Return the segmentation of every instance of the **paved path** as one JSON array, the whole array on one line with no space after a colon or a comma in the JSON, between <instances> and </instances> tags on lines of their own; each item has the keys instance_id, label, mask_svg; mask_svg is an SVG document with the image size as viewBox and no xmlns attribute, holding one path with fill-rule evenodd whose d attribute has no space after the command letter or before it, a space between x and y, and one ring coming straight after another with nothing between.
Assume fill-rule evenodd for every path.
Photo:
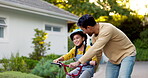
<instances>
[{"instance_id":1,"label":"paved path","mask_svg":"<svg viewBox=\"0 0 148 78\"><path fill-rule=\"evenodd\" d=\"M148 78L148 61L144 61L146 62L136 62L134 68L132 75L132 78ZM105 78L105 74L106 64L100 64L100 69L95 73L93 78Z\"/></svg>"}]
</instances>

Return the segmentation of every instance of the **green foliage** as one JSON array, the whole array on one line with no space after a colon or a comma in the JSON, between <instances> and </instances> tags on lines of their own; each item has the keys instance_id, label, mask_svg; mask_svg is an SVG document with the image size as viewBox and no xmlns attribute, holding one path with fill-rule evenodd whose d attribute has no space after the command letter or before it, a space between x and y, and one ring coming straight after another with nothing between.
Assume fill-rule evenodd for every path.
<instances>
[{"instance_id":1,"label":"green foliage","mask_svg":"<svg viewBox=\"0 0 148 78\"><path fill-rule=\"evenodd\" d=\"M120 29L133 41L138 38L140 37L140 32L143 31L143 28L141 19L136 16L130 16L131 17L127 17L129 18L124 21L124 23L123 21L119 27L119 29Z\"/></svg>"},{"instance_id":2,"label":"green foliage","mask_svg":"<svg viewBox=\"0 0 148 78\"><path fill-rule=\"evenodd\" d=\"M64 9L70 12L79 16L81 16L87 13L89 14L93 14L91 13L96 14L94 13L99 14L96 12L101 10L103 13L100 14L107 14L103 11L105 10L102 10L98 5L97 7L94 3L90 3L89 0L44 0L55 5L59 7L60 8Z\"/></svg>"},{"instance_id":3,"label":"green foliage","mask_svg":"<svg viewBox=\"0 0 148 78\"><path fill-rule=\"evenodd\" d=\"M34 60L27 57L22 56L22 57L26 63L27 64L27 68L32 69L35 67L38 62L37 60Z\"/></svg>"},{"instance_id":4,"label":"green foliage","mask_svg":"<svg viewBox=\"0 0 148 78\"><path fill-rule=\"evenodd\" d=\"M42 58L36 66L32 71L33 74L46 78L54 78L58 77L58 71L62 69L58 69L60 68L56 65L53 65L51 64L52 60L47 60L43 58ZM62 77L61 76L61 78L62 78Z\"/></svg>"},{"instance_id":5,"label":"green foliage","mask_svg":"<svg viewBox=\"0 0 148 78\"><path fill-rule=\"evenodd\" d=\"M133 41L139 38L140 38L140 31L141 33L144 29L144 25L143 27L142 22L143 16L137 15L132 15L128 16L115 14L116 15L108 16L110 17L106 16L101 16L100 18L96 19L96 21L103 22L107 22L111 23L116 26L120 29L129 37L131 41Z\"/></svg>"},{"instance_id":6,"label":"green foliage","mask_svg":"<svg viewBox=\"0 0 148 78\"><path fill-rule=\"evenodd\" d=\"M137 52L136 59L138 61L148 61L148 49L145 49L137 48Z\"/></svg>"},{"instance_id":7,"label":"green foliage","mask_svg":"<svg viewBox=\"0 0 148 78\"><path fill-rule=\"evenodd\" d=\"M70 49L74 47L73 41L69 38L68 39L68 51L70 51Z\"/></svg>"},{"instance_id":8,"label":"green foliage","mask_svg":"<svg viewBox=\"0 0 148 78\"><path fill-rule=\"evenodd\" d=\"M134 43L137 49L137 55L136 60L139 61L148 61L148 43L147 45L148 39L148 29L140 33L140 39L135 40Z\"/></svg>"},{"instance_id":9,"label":"green foliage","mask_svg":"<svg viewBox=\"0 0 148 78\"><path fill-rule=\"evenodd\" d=\"M9 68L9 60L5 58L1 59L1 62L0 62L2 64L3 68L1 68L1 71L6 71ZM4 69L3 69L4 68Z\"/></svg>"},{"instance_id":10,"label":"green foliage","mask_svg":"<svg viewBox=\"0 0 148 78\"><path fill-rule=\"evenodd\" d=\"M129 37L131 41L133 41L139 38L140 38L140 32L142 32L144 28L142 25L142 20L140 19L144 18L142 16L134 15L127 16L119 15L113 15L109 17L107 18L109 19L105 19L108 21L105 21L111 23L116 26L120 29Z\"/></svg>"},{"instance_id":11,"label":"green foliage","mask_svg":"<svg viewBox=\"0 0 148 78\"><path fill-rule=\"evenodd\" d=\"M44 59L49 60L49 59L52 60L59 58L61 55L51 54L47 55L44 57Z\"/></svg>"},{"instance_id":12,"label":"green foliage","mask_svg":"<svg viewBox=\"0 0 148 78\"><path fill-rule=\"evenodd\" d=\"M66 75L63 69L64 68L59 68L59 66L52 64L51 63L53 60L58 58L62 55L49 54L51 55L48 55L40 60L39 62L32 71L33 74L46 78L65 78L65 74ZM73 61L72 60L64 62L66 64L68 64ZM68 71L72 70L68 68Z\"/></svg>"},{"instance_id":13,"label":"green foliage","mask_svg":"<svg viewBox=\"0 0 148 78\"><path fill-rule=\"evenodd\" d=\"M140 33L140 38L143 39L148 40L148 29L146 29L146 30ZM145 42L147 42L146 40Z\"/></svg>"},{"instance_id":14,"label":"green foliage","mask_svg":"<svg viewBox=\"0 0 148 78\"><path fill-rule=\"evenodd\" d=\"M136 48L147 49L148 49L148 45L147 42L143 41L145 40L138 39L134 41L134 43L136 47Z\"/></svg>"},{"instance_id":15,"label":"green foliage","mask_svg":"<svg viewBox=\"0 0 148 78\"><path fill-rule=\"evenodd\" d=\"M14 71L8 71L6 72L0 73L0 78L41 78L43 77L36 76L32 74L28 74Z\"/></svg>"},{"instance_id":16,"label":"green foliage","mask_svg":"<svg viewBox=\"0 0 148 78\"><path fill-rule=\"evenodd\" d=\"M12 53L11 56L11 58L9 59L3 58L2 60L2 64L4 68L5 71L16 71L27 72L28 70L27 65L24 60L23 58L19 57L19 53L17 53L15 57Z\"/></svg>"},{"instance_id":17,"label":"green foliage","mask_svg":"<svg viewBox=\"0 0 148 78\"><path fill-rule=\"evenodd\" d=\"M93 15L96 19L97 18L101 16L109 16L110 11L111 12L114 12L116 14L126 15L130 15L130 11L131 12L133 11L126 7L126 6L129 2L128 0L124 1L124 2L120 0L120 4L119 2L118 4L119 0L101 0L103 1L98 0L97 3L90 3L89 0L44 0L55 5L59 7L60 8L64 9L76 15L81 16L85 14L89 14Z\"/></svg>"},{"instance_id":18,"label":"green foliage","mask_svg":"<svg viewBox=\"0 0 148 78\"><path fill-rule=\"evenodd\" d=\"M140 39L135 40L134 42L136 47L139 48L144 49L148 49L148 43L147 45L148 39L148 29L140 33Z\"/></svg>"},{"instance_id":19,"label":"green foliage","mask_svg":"<svg viewBox=\"0 0 148 78\"><path fill-rule=\"evenodd\" d=\"M36 32L34 36L36 37L34 38L33 39L32 44L34 44L33 49L34 47L34 52L31 53L33 54L29 54L30 58L34 59L35 60L39 60L43 57L46 52L46 51L50 49L49 46L50 46L50 42L48 43L45 42L45 40L47 37L47 33L45 31L41 30L40 30L36 28L36 29L33 30Z\"/></svg>"},{"instance_id":20,"label":"green foliage","mask_svg":"<svg viewBox=\"0 0 148 78\"><path fill-rule=\"evenodd\" d=\"M133 11L129 9L130 8L125 6L129 3L129 0L124 1L120 0L101 0L103 1L98 0L98 3L102 8L103 9L108 11L108 13L112 12L115 14L124 15L128 16L129 15L131 14L129 13ZM109 15L110 14L108 14L108 15Z\"/></svg>"}]
</instances>

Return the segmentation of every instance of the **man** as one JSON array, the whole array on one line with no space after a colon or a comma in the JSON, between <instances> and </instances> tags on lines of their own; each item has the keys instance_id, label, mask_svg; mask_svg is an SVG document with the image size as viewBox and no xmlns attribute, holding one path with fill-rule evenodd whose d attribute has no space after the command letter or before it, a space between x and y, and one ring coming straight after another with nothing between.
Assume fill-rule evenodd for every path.
<instances>
[{"instance_id":1,"label":"man","mask_svg":"<svg viewBox=\"0 0 148 78\"><path fill-rule=\"evenodd\" d=\"M87 15L83 15L80 19L79 17L78 23L77 23L80 28L86 33L90 36L92 36L92 38L93 46L76 62L70 64L69 66L71 67L75 67L79 65L79 64L83 64L87 61L91 59L93 56L98 54L101 53L102 50L106 56L107 56L109 60L107 64L106 71L106 78L131 78L131 75L135 61L136 49L132 42L129 39L123 32L111 24L107 23L97 23L91 15L85 14Z\"/></svg>"}]
</instances>

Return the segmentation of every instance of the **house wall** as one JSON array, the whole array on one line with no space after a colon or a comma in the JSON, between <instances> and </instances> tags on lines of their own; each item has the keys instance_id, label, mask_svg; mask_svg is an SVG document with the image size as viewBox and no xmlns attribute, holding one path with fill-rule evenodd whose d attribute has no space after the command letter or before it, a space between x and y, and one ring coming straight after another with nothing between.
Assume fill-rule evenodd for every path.
<instances>
[{"instance_id":1,"label":"house wall","mask_svg":"<svg viewBox=\"0 0 148 78\"><path fill-rule=\"evenodd\" d=\"M27 55L33 51L32 45L33 46L32 42L32 38L33 38L35 33L34 30L36 28L43 29L44 31L45 27L45 24L49 24L54 26L58 26L62 28L61 32L54 32L46 31L48 34L47 42L50 41L51 43L50 50L46 53L48 54L52 53L59 54L63 54L67 53L67 42L68 44L67 35L67 25L66 21L58 19L42 16L34 14L27 13L25 12L21 12L16 10L12 10L4 8L0 8L0 17L2 17L6 18L7 24L8 25L6 29L7 29L5 33L6 33L6 38L5 40L1 40L0 38L0 59L4 57L9 58L12 52L14 54L18 52L20 53L18 54L25 56L29 56Z\"/></svg>"}]
</instances>

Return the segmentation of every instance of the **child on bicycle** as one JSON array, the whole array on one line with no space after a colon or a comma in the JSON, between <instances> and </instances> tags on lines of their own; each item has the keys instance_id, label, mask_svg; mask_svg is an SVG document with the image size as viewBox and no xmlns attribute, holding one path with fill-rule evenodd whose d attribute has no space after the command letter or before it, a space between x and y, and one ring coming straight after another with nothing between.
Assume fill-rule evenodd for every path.
<instances>
[{"instance_id":1,"label":"child on bicycle","mask_svg":"<svg viewBox=\"0 0 148 78\"><path fill-rule=\"evenodd\" d=\"M76 61L81 57L83 56L86 51L91 47L89 46L87 46L87 35L83 33L84 32L80 29L77 29L71 33L70 36L70 37L73 42L75 46L66 54L62 56L61 57L54 60L53 62L56 63L60 61L64 61L68 60L72 58L75 58L75 62ZM94 57L85 63L82 69L81 74L76 78L89 78L93 77L93 75L95 72L95 68L98 67L99 60L98 60L96 56L94 56ZM79 71L78 72L79 68L75 68L75 69L70 72L70 73L77 74ZM68 75L66 75L66 78L70 78L70 76Z\"/></svg>"}]
</instances>

